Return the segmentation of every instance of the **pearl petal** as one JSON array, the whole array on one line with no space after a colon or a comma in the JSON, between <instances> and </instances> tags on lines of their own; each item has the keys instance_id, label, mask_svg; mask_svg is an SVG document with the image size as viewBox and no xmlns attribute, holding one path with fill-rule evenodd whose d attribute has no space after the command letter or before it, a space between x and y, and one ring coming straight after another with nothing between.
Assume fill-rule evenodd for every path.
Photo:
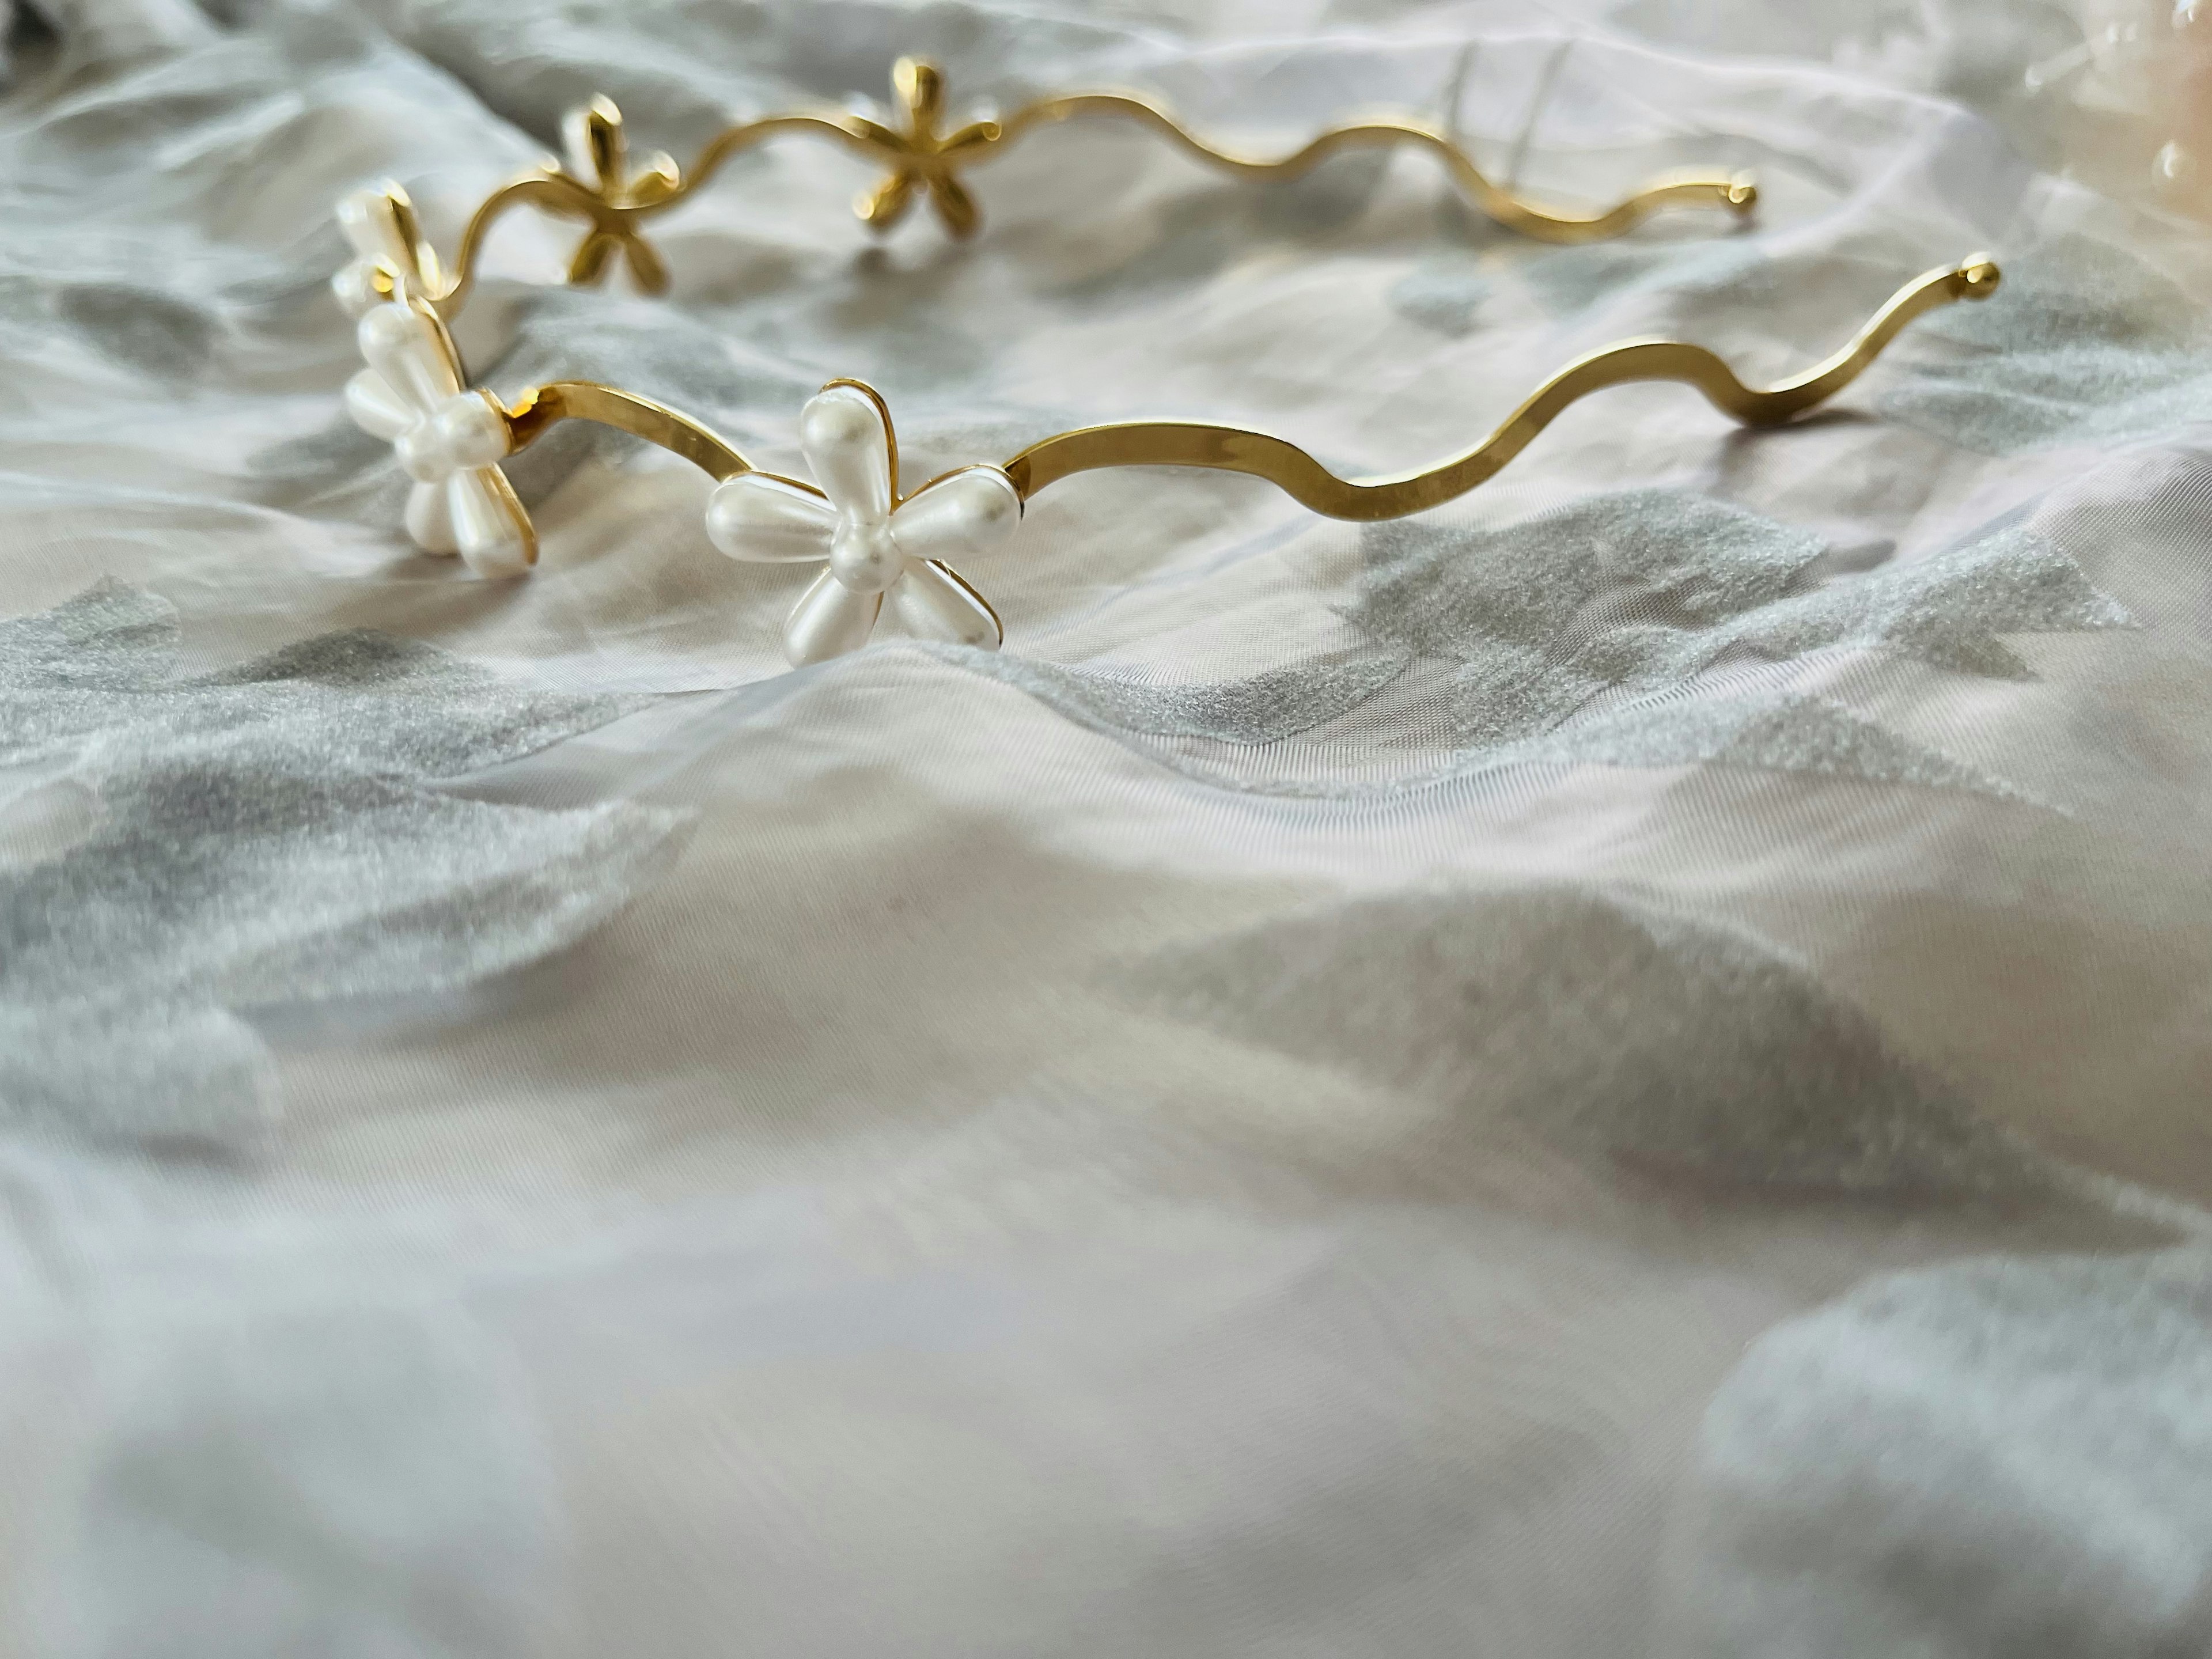
<instances>
[{"instance_id":1,"label":"pearl petal","mask_svg":"<svg viewBox=\"0 0 2212 1659\"><path fill-rule=\"evenodd\" d=\"M902 577L906 564L884 523L841 522L831 544L830 568L841 583L858 592L874 593L884 592Z\"/></svg>"},{"instance_id":2,"label":"pearl petal","mask_svg":"<svg viewBox=\"0 0 2212 1659\"><path fill-rule=\"evenodd\" d=\"M459 550L444 484L416 483L410 491L405 508L404 524L412 539L426 551L446 556Z\"/></svg>"},{"instance_id":3,"label":"pearl petal","mask_svg":"<svg viewBox=\"0 0 2212 1659\"><path fill-rule=\"evenodd\" d=\"M461 393L442 403L430 422L436 441L452 468L483 468L493 465L510 453L511 434L504 416L483 394L472 392Z\"/></svg>"},{"instance_id":4,"label":"pearl petal","mask_svg":"<svg viewBox=\"0 0 2212 1659\"><path fill-rule=\"evenodd\" d=\"M331 278L331 290L348 315L358 319L377 305L386 302L387 296L377 289L374 281L376 268L369 261L357 260L341 268Z\"/></svg>"},{"instance_id":5,"label":"pearl petal","mask_svg":"<svg viewBox=\"0 0 2212 1659\"><path fill-rule=\"evenodd\" d=\"M878 523L890 512L889 438L881 412L871 398L854 386L833 386L815 396L803 409L800 419L801 445L816 481L841 514Z\"/></svg>"},{"instance_id":6,"label":"pearl petal","mask_svg":"<svg viewBox=\"0 0 2212 1659\"><path fill-rule=\"evenodd\" d=\"M418 483L434 483L443 481L455 471L450 459L438 441L432 420L425 416L413 423L393 441L394 452L404 470Z\"/></svg>"},{"instance_id":7,"label":"pearl petal","mask_svg":"<svg viewBox=\"0 0 2212 1659\"><path fill-rule=\"evenodd\" d=\"M363 368L349 380L344 390L344 403L355 422L368 433L388 441L395 441L420 418L413 407L373 369Z\"/></svg>"},{"instance_id":8,"label":"pearl petal","mask_svg":"<svg viewBox=\"0 0 2212 1659\"><path fill-rule=\"evenodd\" d=\"M748 472L723 481L710 495L706 518L707 534L715 548L733 559L774 562L827 559L836 522L836 511L823 497L779 478Z\"/></svg>"},{"instance_id":9,"label":"pearl petal","mask_svg":"<svg viewBox=\"0 0 2212 1659\"><path fill-rule=\"evenodd\" d=\"M786 658L795 668L821 662L857 649L867 641L883 604L881 593L858 594L837 581L832 572L824 569L794 606L782 632Z\"/></svg>"},{"instance_id":10,"label":"pearl petal","mask_svg":"<svg viewBox=\"0 0 2212 1659\"><path fill-rule=\"evenodd\" d=\"M936 481L901 505L891 519L891 532L901 551L914 561L941 560L990 551L1006 540L1021 520L1020 495L1006 475L997 467L978 466L962 470Z\"/></svg>"},{"instance_id":11,"label":"pearl petal","mask_svg":"<svg viewBox=\"0 0 2212 1659\"><path fill-rule=\"evenodd\" d=\"M438 324L408 304L395 302L377 306L359 321L356 339L365 360L397 392L425 415L446 398L462 390L459 371Z\"/></svg>"},{"instance_id":12,"label":"pearl petal","mask_svg":"<svg viewBox=\"0 0 2212 1659\"><path fill-rule=\"evenodd\" d=\"M363 189L349 194L337 204L336 216L347 241L364 261L381 262L404 272L412 268L415 252L404 234L394 201L387 191L398 186Z\"/></svg>"},{"instance_id":13,"label":"pearl petal","mask_svg":"<svg viewBox=\"0 0 2212 1659\"><path fill-rule=\"evenodd\" d=\"M455 472L444 487L459 550L472 572L479 577L495 579L520 575L536 562L537 550L534 532L527 514L499 471L487 467Z\"/></svg>"},{"instance_id":14,"label":"pearl petal","mask_svg":"<svg viewBox=\"0 0 2212 1659\"><path fill-rule=\"evenodd\" d=\"M1003 632L999 619L987 604L944 565L934 562L910 562L903 577L890 591L890 597L895 612L910 633L994 651L1003 642Z\"/></svg>"}]
</instances>

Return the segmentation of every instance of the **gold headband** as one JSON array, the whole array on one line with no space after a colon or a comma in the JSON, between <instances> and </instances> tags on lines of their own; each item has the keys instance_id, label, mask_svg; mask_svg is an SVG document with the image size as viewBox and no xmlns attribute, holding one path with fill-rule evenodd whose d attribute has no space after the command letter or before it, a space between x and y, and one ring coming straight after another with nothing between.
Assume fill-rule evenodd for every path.
<instances>
[{"instance_id":1,"label":"gold headband","mask_svg":"<svg viewBox=\"0 0 2212 1659\"><path fill-rule=\"evenodd\" d=\"M892 76L905 114L899 129L844 112L775 116L729 128L706 145L688 180L661 155L631 170L617 111L603 99L568 119L569 161L506 185L478 207L446 273L397 185L358 193L340 204L339 222L359 256L332 286L356 315L366 368L347 385L346 404L360 426L390 441L416 483L405 510L408 531L424 549L460 554L480 575L518 575L537 560L535 530L499 465L562 420L589 420L633 434L693 462L718 482L706 517L708 539L732 557L823 564L785 627L785 653L795 665L822 660L864 643L886 603L916 632L986 647L1002 642L1000 617L952 565L1005 539L1037 491L1076 472L1158 465L1245 473L1270 482L1317 514L1359 521L1402 517L1452 500L1496 474L1570 404L1603 387L1638 380L1681 380L1744 424L1775 425L1823 402L1846 386L1909 321L1936 306L1994 293L1998 267L1983 254L1926 273L1901 289L1841 349L1801 375L1762 390L1747 387L1710 349L1675 340L1632 340L1587 355L1554 374L1479 445L1429 468L1374 479L1342 479L1286 439L1227 425L1163 420L1089 427L1042 439L1001 464L967 465L902 494L896 436L888 405L865 381L835 380L801 411L800 434L812 482L758 472L728 441L690 416L641 396L592 381L557 381L525 392L512 406L471 386L446 324L465 300L488 228L506 208L526 201L589 222L568 280L596 281L618 251L648 291L665 288L666 269L636 222L677 203L735 151L781 131L826 132L889 167L889 174L857 204L863 220L882 229L927 193L954 234L972 233L978 214L957 173L1036 125L1086 114L1117 115L1150 125L1199 156L1254 174L1293 175L1338 148L1412 142L1437 152L1470 199L1510 228L1558 241L1613 234L1667 202L1706 202L1747 213L1757 197L1747 175L1672 175L1606 213L1578 218L1498 189L1441 131L1401 119L1334 128L1276 162L1234 157L1194 137L1158 106L1121 93L1067 94L944 133L944 82L933 65L902 58Z\"/></svg>"},{"instance_id":2,"label":"gold headband","mask_svg":"<svg viewBox=\"0 0 2212 1659\"><path fill-rule=\"evenodd\" d=\"M686 175L665 153L654 152L632 167L618 108L600 96L564 120L565 161L550 162L495 191L471 217L448 270L422 236L404 192L390 185L382 193L389 208L363 207L341 218L361 257L336 279L340 296L356 314L404 290L420 296L450 319L465 301L488 232L507 210L526 203L587 224L566 273L572 284L597 282L619 252L644 292L659 294L669 283L665 264L640 222L680 204L734 155L775 137L801 133L831 138L886 169L880 182L855 198L854 211L874 231L888 230L924 195L953 236L972 235L981 214L960 173L1002 153L1032 129L1089 116L1131 119L1161 134L1197 159L1252 178L1295 178L1337 150L1406 145L1434 153L1469 204L1508 228L1549 242L1583 242L1620 234L1667 204L1723 206L1741 219L1756 207L1758 188L1751 173L1689 170L1666 174L1607 211L1587 215L1537 202L1493 184L1444 130L1407 118L1384 118L1329 128L1293 153L1274 161L1237 155L1194 135L1162 106L1128 93L1080 93L1040 99L1005 115L944 131L945 97L942 72L927 61L902 58L892 71L896 125L836 109L775 115L732 125L708 141Z\"/></svg>"},{"instance_id":3,"label":"gold headband","mask_svg":"<svg viewBox=\"0 0 2212 1659\"><path fill-rule=\"evenodd\" d=\"M823 564L785 627L785 653L795 665L822 660L865 643L885 602L915 632L992 649L1004 639L997 613L952 566L1005 540L1032 496L1065 477L1103 468L1164 465L1243 473L1269 481L1316 514L1367 521L1413 514L1453 499L1492 477L1572 402L1604 387L1633 381L1680 380L1738 422L1762 427L1786 421L1838 393L1917 315L1956 300L1988 298L2001 281L1996 264L1981 255L1927 272L1899 290L1844 347L1803 374L1761 390L1746 386L1711 350L1678 340L1633 340L1595 351L1565 367L1475 447L1425 469L1371 479L1342 479L1285 439L1233 426L1173 420L1085 427L1040 440L1000 465L966 465L902 494L895 429L882 396L861 380L833 380L801 411L800 438L813 481L765 474L704 424L653 400L594 381L556 381L525 392L512 406L469 386L458 352L432 301L416 294L374 306L361 320L358 337L368 365L347 385L346 404L362 427L392 441L416 483L405 515L411 535L425 549L459 552L482 575L516 575L536 561L535 532L498 464L563 420L592 421L635 434L690 461L719 482L706 515L708 539L734 558Z\"/></svg>"}]
</instances>

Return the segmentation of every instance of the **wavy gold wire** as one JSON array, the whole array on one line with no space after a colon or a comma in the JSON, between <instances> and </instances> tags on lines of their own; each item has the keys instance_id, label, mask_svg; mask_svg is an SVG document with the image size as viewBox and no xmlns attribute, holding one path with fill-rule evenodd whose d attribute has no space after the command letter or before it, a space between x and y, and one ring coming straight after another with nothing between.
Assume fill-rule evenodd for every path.
<instances>
[{"instance_id":1,"label":"wavy gold wire","mask_svg":"<svg viewBox=\"0 0 2212 1659\"><path fill-rule=\"evenodd\" d=\"M686 174L663 156L634 178L627 173L618 109L601 97L582 112L599 177L583 180L559 168L545 168L502 185L480 204L466 226L442 283L431 286L425 295L448 318L465 302L489 231L508 210L527 204L589 224L569 273L571 282L595 281L613 250L624 250L644 290L659 293L667 286L666 269L638 228L638 221L673 208L704 185L730 158L772 137L800 133L830 138L888 168L882 181L856 199L855 210L873 229L886 229L925 197L953 235L971 234L981 215L959 174L962 169L994 158L1030 130L1079 118L1104 117L1133 121L1161 135L1200 161L1255 178L1291 178L1304 173L1330 154L1353 148L1409 146L1431 152L1472 205L1513 231L1550 242L1581 242L1615 236L1668 204L1720 206L1744 216L1757 204L1757 187L1750 173L1682 171L1665 175L1612 208L1588 215L1517 194L1491 181L1446 131L1404 118L1376 119L1327 129L1290 155L1272 159L1240 155L1196 136L1158 103L1128 93L1084 93L1038 99L1006 116L943 131L944 81L934 64L902 58L891 76L901 114L896 126L846 112L794 112L738 124L708 139Z\"/></svg>"},{"instance_id":2,"label":"wavy gold wire","mask_svg":"<svg viewBox=\"0 0 2212 1659\"><path fill-rule=\"evenodd\" d=\"M1683 342L1657 339L1626 342L1578 358L1540 386L1481 442L1455 457L1419 471L1368 479L1339 478L1297 446L1268 434L1220 424L1165 421L1106 424L1056 434L1028 447L1002 466L1024 501L1062 477L1104 468L1155 465L1225 471L1261 477L1317 514L1348 520L1376 520L1406 516L1453 500L1494 476L1570 404L1605 387L1639 381L1679 381L1694 387L1718 409L1747 425L1773 425L1801 414L1842 392L1916 317L1957 300L1983 300L1997 290L2002 273L1989 256L1976 254L1956 264L1933 269L1899 289L1844 347L1803 374L1765 389L1747 387L1711 349ZM620 428L679 454L719 480L755 469L732 446L704 426L654 401L592 382L563 381L537 388L507 410L514 448L522 448L561 419L585 419Z\"/></svg>"},{"instance_id":3,"label":"wavy gold wire","mask_svg":"<svg viewBox=\"0 0 2212 1659\"><path fill-rule=\"evenodd\" d=\"M1514 193L1492 182L1447 133L1435 126L1401 118L1381 118L1327 129L1289 155L1273 160L1235 155L1194 136L1162 107L1132 94L1079 94L1044 100L1019 110L1003 124L1006 142L1030 128L1086 115L1117 116L1151 127L1196 158L1254 178L1288 179L1300 175L1332 154L1349 149L1407 145L1433 153L1471 204L1501 226L1534 239L1565 244L1601 240L1623 233L1667 205L1719 205L1745 215L1757 204L1757 183L1747 171L1723 174L1688 168L1663 175L1609 210L1589 216Z\"/></svg>"}]
</instances>

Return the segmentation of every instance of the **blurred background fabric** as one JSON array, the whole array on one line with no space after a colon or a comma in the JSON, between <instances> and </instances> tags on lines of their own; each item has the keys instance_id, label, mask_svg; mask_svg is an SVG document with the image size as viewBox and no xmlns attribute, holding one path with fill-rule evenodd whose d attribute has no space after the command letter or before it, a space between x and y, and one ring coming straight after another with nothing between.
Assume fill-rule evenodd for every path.
<instances>
[{"instance_id":1,"label":"blurred background fabric","mask_svg":"<svg viewBox=\"0 0 2212 1659\"><path fill-rule=\"evenodd\" d=\"M44 1659L799 1655L2173 1656L2212 1640L2212 9L2112 0L15 0L0 110L0 1651ZM1133 127L1072 121L973 173L984 229L957 244L922 214L876 240L850 215L870 171L823 143L763 145L655 228L676 282L666 299L556 287L576 227L521 214L501 222L458 338L485 385L594 377L675 404L787 471L801 403L831 375L882 387L917 478L1096 421L1183 416L1265 427L1349 472L1408 470L1469 445L1562 362L1622 337L1677 334L1769 380L1825 356L1908 277L1987 248L2002 290L1917 324L1832 408L1778 431L1740 431L1681 386L1617 388L1577 405L1490 486L1405 522L1322 521L1256 481L1198 472L1109 471L1057 485L974 579L1007 619L1002 654L902 641L784 673L776 629L807 574L724 560L704 538L705 477L617 434L564 428L510 465L544 549L528 580L484 584L405 544L403 473L339 404L356 349L326 281L346 257L331 207L362 182L403 181L442 252L489 189L556 144L562 112L606 93L639 147L688 156L734 113L884 96L901 53L943 64L955 113L1057 90L1135 88L1223 141L1267 152L1377 110L1443 123L1502 181L1595 205L1685 164L1757 169L1759 218L1671 211L1614 243L1554 247L1490 226L1417 154L1355 153L1271 185L1212 173Z\"/></svg>"}]
</instances>

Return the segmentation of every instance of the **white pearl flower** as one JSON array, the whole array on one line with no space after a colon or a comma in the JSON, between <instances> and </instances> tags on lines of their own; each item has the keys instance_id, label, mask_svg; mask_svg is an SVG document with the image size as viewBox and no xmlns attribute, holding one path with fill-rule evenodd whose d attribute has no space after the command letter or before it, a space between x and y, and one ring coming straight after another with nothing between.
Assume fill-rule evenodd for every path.
<instances>
[{"instance_id":1,"label":"white pearl flower","mask_svg":"<svg viewBox=\"0 0 2212 1659\"><path fill-rule=\"evenodd\" d=\"M355 375L345 389L346 407L361 428L392 443L402 465L416 482L407 503L404 523L415 541L429 552L459 553L475 574L489 578L519 574L536 561L537 547L532 520L495 463L509 453L511 436L505 416L486 392L467 390L457 352L442 325L424 301L410 299L378 305L361 319L356 337L368 367Z\"/></svg>"},{"instance_id":2,"label":"white pearl flower","mask_svg":"<svg viewBox=\"0 0 2212 1659\"><path fill-rule=\"evenodd\" d=\"M435 253L421 236L407 193L397 183L355 191L339 201L335 214L343 235L358 257L332 276L331 289L349 314L358 319L380 304L436 290L438 272Z\"/></svg>"},{"instance_id":3,"label":"white pearl flower","mask_svg":"<svg viewBox=\"0 0 2212 1659\"><path fill-rule=\"evenodd\" d=\"M949 473L902 501L896 495L896 444L887 412L874 392L854 382L830 385L805 405L800 418L801 447L819 487L765 474L746 472L723 481L710 497L706 529L715 547L735 559L776 562L826 561L827 567L796 604L783 630L784 654L795 667L822 661L865 645L887 599L902 622L916 634L994 650L1004 632L993 609L944 562L947 557L988 551L1007 538L1021 517L1020 496L1004 471L979 465Z\"/></svg>"}]
</instances>

